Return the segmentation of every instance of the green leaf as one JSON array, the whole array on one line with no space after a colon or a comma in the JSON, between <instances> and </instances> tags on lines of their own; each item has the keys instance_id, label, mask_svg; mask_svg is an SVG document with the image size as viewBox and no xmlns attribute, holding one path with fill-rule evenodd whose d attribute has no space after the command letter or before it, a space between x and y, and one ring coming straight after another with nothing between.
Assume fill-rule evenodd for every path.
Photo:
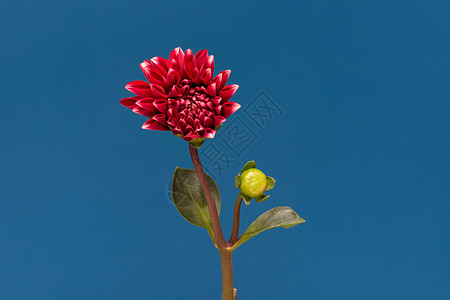
<instances>
[{"instance_id":1,"label":"green leaf","mask_svg":"<svg viewBox=\"0 0 450 300\"><path fill-rule=\"evenodd\" d=\"M274 188L276 181L274 178L267 176L266 175L266 179L268 184L266 190L267 191L268 191Z\"/></svg>"},{"instance_id":2,"label":"green leaf","mask_svg":"<svg viewBox=\"0 0 450 300\"><path fill-rule=\"evenodd\" d=\"M205 228L212 233L212 224L205 197L199 180L195 170L185 169L177 167L174 173L172 184L172 198L176 207L182 216L189 222L197 226ZM214 181L208 174L206 174L219 215L220 213L221 202L220 193L217 185Z\"/></svg>"},{"instance_id":3,"label":"green leaf","mask_svg":"<svg viewBox=\"0 0 450 300\"><path fill-rule=\"evenodd\" d=\"M193 140L189 141L189 144L193 147L197 149L199 149L204 142L205 142L206 138L200 138Z\"/></svg>"},{"instance_id":4,"label":"green leaf","mask_svg":"<svg viewBox=\"0 0 450 300\"><path fill-rule=\"evenodd\" d=\"M240 174L239 174L235 177L235 181L234 183L236 188L239 188L241 183Z\"/></svg>"},{"instance_id":5,"label":"green leaf","mask_svg":"<svg viewBox=\"0 0 450 300\"><path fill-rule=\"evenodd\" d=\"M256 197L255 196L255 200L259 203L263 202L269 198L271 196L269 195L264 195Z\"/></svg>"},{"instance_id":6,"label":"green leaf","mask_svg":"<svg viewBox=\"0 0 450 300\"><path fill-rule=\"evenodd\" d=\"M242 169L240 173L242 174L245 171L252 168L256 168L256 164L255 161L250 161L246 163Z\"/></svg>"},{"instance_id":7,"label":"green leaf","mask_svg":"<svg viewBox=\"0 0 450 300\"><path fill-rule=\"evenodd\" d=\"M305 222L296 212L289 207L277 207L267 211L258 217L248 228L241 236L233 247L234 249L241 245L248 240L262 232L271 228L281 227L285 228L289 228L299 224Z\"/></svg>"},{"instance_id":8,"label":"green leaf","mask_svg":"<svg viewBox=\"0 0 450 300\"><path fill-rule=\"evenodd\" d=\"M243 199L246 205L250 205L251 201L251 197L248 196L241 192L239 192L238 195L240 195Z\"/></svg>"}]
</instances>

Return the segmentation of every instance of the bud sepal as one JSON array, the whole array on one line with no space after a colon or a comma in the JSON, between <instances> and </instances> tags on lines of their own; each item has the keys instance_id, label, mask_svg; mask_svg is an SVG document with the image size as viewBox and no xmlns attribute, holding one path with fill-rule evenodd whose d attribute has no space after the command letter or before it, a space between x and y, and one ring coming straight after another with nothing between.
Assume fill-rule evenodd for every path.
<instances>
[{"instance_id":1,"label":"bud sepal","mask_svg":"<svg viewBox=\"0 0 450 300\"><path fill-rule=\"evenodd\" d=\"M256 197L255 196L255 201L259 203L263 202L269 198L271 196L269 195L264 195Z\"/></svg>"},{"instance_id":2,"label":"bud sepal","mask_svg":"<svg viewBox=\"0 0 450 300\"><path fill-rule=\"evenodd\" d=\"M248 205L250 205L251 201L251 197L248 196L241 192L239 192L238 195L243 199L245 204Z\"/></svg>"}]
</instances>

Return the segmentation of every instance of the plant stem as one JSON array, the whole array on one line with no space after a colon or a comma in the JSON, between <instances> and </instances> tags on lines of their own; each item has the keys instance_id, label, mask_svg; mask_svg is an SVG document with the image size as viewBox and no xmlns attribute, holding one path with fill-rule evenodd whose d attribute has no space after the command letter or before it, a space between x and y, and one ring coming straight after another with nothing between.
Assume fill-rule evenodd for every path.
<instances>
[{"instance_id":1,"label":"plant stem","mask_svg":"<svg viewBox=\"0 0 450 300\"><path fill-rule=\"evenodd\" d=\"M238 236L239 232L240 216L240 209L242 201L242 199L239 195L236 201L234 209L233 224L232 231L229 242L229 245L232 246L236 243Z\"/></svg>"},{"instance_id":2,"label":"plant stem","mask_svg":"<svg viewBox=\"0 0 450 300\"><path fill-rule=\"evenodd\" d=\"M232 254L229 243L225 240L215 202L205 173L200 160L197 149L189 145L189 149L192 161L201 185L204 193L212 223L213 231L213 241L219 251L221 259L222 269L222 285L223 289L222 296L222 300L233 300L237 298L233 286L233 277Z\"/></svg>"},{"instance_id":3,"label":"plant stem","mask_svg":"<svg viewBox=\"0 0 450 300\"><path fill-rule=\"evenodd\" d=\"M222 266L222 284L223 288L222 299L225 300L233 300L234 298L233 293L234 295L233 282L233 276L232 255L232 251L224 249L224 251L220 251L221 262Z\"/></svg>"},{"instance_id":4,"label":"plant stem","mask_svg":"<svg viewBox=\"0 0 450 300\"><path fill-rule=\"evenodd\" d=\"M226 248L228 245L224 237L220 221L214 199L208 182L207 177L204 171L199 157L197 149L193 147L189 144L189 149L192 161L201 185L205 196L209 212L211 218L214 235L214 242L217 246L219 250Z\"/></svg>"}]
</instances>

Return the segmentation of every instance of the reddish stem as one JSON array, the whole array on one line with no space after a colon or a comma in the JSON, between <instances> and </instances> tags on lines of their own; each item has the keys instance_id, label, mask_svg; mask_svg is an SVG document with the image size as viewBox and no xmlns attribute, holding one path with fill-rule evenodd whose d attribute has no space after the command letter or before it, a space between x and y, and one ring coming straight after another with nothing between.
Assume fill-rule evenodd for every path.
<instances>
[{"instance_id":1,"label":"reddish stem","mask_svg":"<svg viewBox=\"0 0 450 300\"><path fill-rule=\"evenodd\" d=\"M222 229L215 202L208 182L207 177L204 171L199 157L197 149L189 145L189 149L192 161L201 185L205 196L209 212L211 218L214 235L214 242L220 250L225 249L228 245L224 237Z\"/></svg>"},{"instance_id":2,"label":"reddish stem","mask_svg":"<svg viewBox=\"0 0 450 300\"><path fill-rule=\"evenodd\" d=\"M222 300L231 300L236 299L236 293L233 287L232 251L224 237L219 217L213 196L205 173L201 164L197 149L189 145L189 149L192 161L204 193L211 219L213 230L213 241L219 250L222 266L222 285L223 287Z\"/></svg>"},{"instance_id":3,"label":"reddish stem","mask_svg":"<svg viewBox=\"0 0 450 300\"><path fill-rule=\"evenodd\" d=\"M235 204L234 210L233 223L232 232L229 240L229 244L231 247L236 243L238 236L239 232L240 218L240 209L242 201L242 199L239 195L238 197Z\"/></svg>"}]
</instances>

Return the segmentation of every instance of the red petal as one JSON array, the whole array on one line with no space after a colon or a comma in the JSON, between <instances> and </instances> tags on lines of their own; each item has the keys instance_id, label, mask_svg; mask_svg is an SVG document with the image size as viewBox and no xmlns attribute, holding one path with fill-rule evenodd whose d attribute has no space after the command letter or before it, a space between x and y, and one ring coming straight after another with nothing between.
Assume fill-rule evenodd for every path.
<instances>
[{"instance_id":1,"label":"red petal","mask_svg":"<svg viewBox=\"0 0 450 300\"><path fill-rule=\"evenodd\" d=\"M194 125L194 118L190 115L189 114L186 118L186 122L191 125Z\"/></svg>"},{"instance_id":2,"label":"red petal","mask_svg":"<svg viewBox=\"0 0 450 300\"><path fill-rule=\"evenodd\" d=\"M208 102L207 101L206 106L210 111L214 111L215 110L215 106L213 102Z\"/></svg>"},{"instance_id":3,"label":"red petal","mask_svg":"<svg viewBox=\"0 0 450 300\"><path fill-rule=\"evenodd\" d=\"M135 113L145 116L150 117L155 116L153 115L155 114L150 111L139 106L136 106L131 110Z\"/></svg>"},{"instance_id":4,"label":"red petal","mask_svg":"<svg viewBox=\"0 0 450 300\"><path fill-rule=\"evenodd\" d=\"M170 61L174 60L178 62L180 64L178 65L183 65L184 55L184 54L183 50L179 47L176 47L170 54L169 59Z\"/></svg>"},{"instance_id":5,"label":"red petal","mask_svg":"<svg viewBox=\"0 0 450 300\"><path fill-rule=\"evenodd\" d=\"M215 116L214 119L214 128L218 128L216 127L218 126L226 121L226 118L222 116Z\"/></svg>"},{"instance_id":6,"label":"red petal","mask_svg":"<svg viewBox=\"0 0 450 300\"><path fill-rule=\"evenodd\" d=\"M185 126L186 128L186 123L185 121L181 119L182 120L178 120L178 125L184 132Z\"/></svg>"},{"instance_id":7,"label":"red petal","mask_svg":"<svg viewBox=\"0 0 450 300\"><path fill-rule=\"evenodd\" d=\"M212 100L213 102L217 107L220 103L221 105L222 99L221 97L216 97L218 96L214 97Z\"/></svg>"},{"instance_id":8,"label":"red petal","mask_svg":"<svg viewBox=\"0 0 450 300\"><path fill-rule=\"evenodd\" d=\"M140 97L127 97L129 98L124 98L120 101L121 105L122 105L128 108L133 109L136 105L136 101L142 98Z\"/></svg>"},{"instance_id":9,"label":"red petal","mask_svg":"<svg viewBox=\"0 0 450 300\"><path fill-rule=\"evenodd\" d=\"M214 122L211 118L207 117L206 116L203 122L204 126L207 127L213 127L214 123Z\"/></svg>"},{"instance_id":10,"label":"red petal","mask_svg":"<svg viewBox=\"0 0 450 300\"><path fill-rule=\"evenodd\" d=\"M167 75L167 81L166 88L171 88L173 85L178 84L178 79L181 77L177 74L179 74L176 70L172 69L170 69Z\"/></svg>"},{"instance_id":11,"label":"red petal","mask_svg":"<svg viewBox=\"0 0 450 300\"><path fill-rule=\"evenodd\" d=\"M216 95L216 83L213 83L209 85L206 91L206 95L207 94L212 97L215 97Z\"/></svg>"},{"instance_id":12,"label":"red petal","mask_svg":"<svg viewBox=\"0 0 450 300\"><path fill-rule=\"evenodd\" d=\"M211 74L215 73L214 72L214 56L212 55L210 55L206 60L204 64L204 69L209 69L211 70Z\"/></svg>"},{"instance_id":13,"label":"red petal","mask_svg":"<svg viewBox=\"0 0 450 300\"><path fill-rule=\"evenodd\" d=\"M133 81L129 83L125 86L126 89L138 96L143 97L149 97L153 96L153 94L150 88L150 86L147 82L139 80L135 81Z\"/></svg>"},{"instance_id":14,"label":"red petal","mask_svg":"<svg viewBox=\"0 0 450 300\"><path fill-rule=\"evenodd\" d=\"M181 97L182 95L182 94L178 87L176 85L172 87L169 94L169 97L173 98L177 97Z\"/></svg>"},{"instance_id":15,"label":"red petal","mask_svg":"<svg viewBox=\"0 0 450 300\"><path fill-rule=\"evenodd\" d=\"M183 137L184 140L189 141L193 139L196 139L202 137L199 134L193 131L190 131L188 134Z\"/></svg>"},{"instance_id":16,"label":"red petal","mask_svg":"<svg viewBox=\"0 0 450 300\"><path fill-rule=\"evenodd\" d=\"M169 70L171 66L169 61L167 59L160 57L154 57L150 60L153 64L153 66L159 70L161 74L166 75Z\"/></svg>"},{"instance_id":17,"label":"red petal","mask_svg":"<svg viewBox=\"0 0 450 300\"><path fill-rule=\"evenodd\" d=\"M225 102L229 100L232 97L239 87L239 85L233 84L234 85L229 85L224 88L219 92L219 96L223 98L223 102Z\"/></svg>"},{"instance_id":18,"label":"red petal","mask_svg":"<svg viewBox=\"0 0 450 300\"><path fill-rule=\"evenodd\" d=\"M163 99L158 99L153 102L154 107L156 107L159 112L164 113L167 111L167 100Z\"/></svg>"},{"instance_id":19,"label":"red petal","mask_svg":"<svg viewBox=\"0 0 450 300\"><path fill-rule=\"evenodd\" d=\"M157 121L155 119L151 118L142 125L142 129L153 130L165 131L169 131L169 128L163 125Z\"/></svg>"},{"instance_id":20,"label":"red petal","mask_svg":"<svg viewBox=\"0 0 450 300\"><path fill-rule=\"evenodd\" d=\"M216 131L215 130L210 128L206 128L205 131L204 135L202 136L205 138L214 138L214 137L216 133Z\"/></svg>"},{"instance_id":21,"label":"red petal","mask_svg":"<svg viewBox=\"0 0 450 300\"><path fill-rule=\"evenodd\" d=\"M159 70L155 67L152 67L149 71L150 77L149 82L152 84L159 84L159 85L163 84L166 78L163 74L161 74Z\"/></svg>"},{"instance_id":22,"label":"red petal","mask_svg":"<svg viewBox=\"0 0 450 300\"><path fill-rule=\"evenodd\" d=\"M226 83L229 78L231 71L232 70L225 70L220 73L222 76L221 82L219 90L221 90L225 87Z\"/></svg>"},{"instance_id":23,"label":"red petal","mask_svg":"<svg viewBox=\"0 0 450 300\"><path fill-rule=\"evenodd\" d=\"M212 74L210 69L207 69L202 72L201 79L204 85L209 85L211 82Z\"/></svg>"},{"instance_id":24,"label":"red petal","mask_svg":"<svg viewBox=\"0 0 450 300\"><path fill-rule=\"evenodd\" d=\"M235 102L228 102L223 105L222 110L223 111L222 115L226 118L228 117L236 111L241 107L241 105Z\"/></svg>"},{"instance_id":25,"label":"red petal","mask_svg":"<svg viewBox=\"0 0 450 300\"><path fill-rule=\"evenodd\" d=\"M197 68L194 68L191 73L190 75L191 79L194 83L200 83L201 80L200 79L199 72Z\"/></svg>"},{"instance_id":26,"label":"red petal","mask_svg":"<svg viewBox=\"0 0 450 300\"><path fill-rule=\"evenodd\" d=\"M159 85L154 84L150 84L151 90L155 98L167 98L167 94L166 96L165 92L164 88Z\"/></svg>"},{"instance_id":27,"label":"red petal","mask_svg":"<svg viewBox=\"0 0 450 300\"><path fill-rule=\"evenodd\" d=\"M231 70L227 70L220 72L213 80L213 82L217 84L217 88L218 90L222 90L224 88L229 77L231 72Z\"/></svg>"},{"instance_id":28,"label":"red petal","mask_svg":"<svg viewBox=\"0 0 450 300\"><path fill-rule=\"evenodd\" d=\"M167 122L166 115L164 114L158 114L154 116L153 119L162 125L166 127L167 127Z\"/></svg>"},{"instance_id":29,"label":"red petal","mask_svg":"<svg viewBox=\"0 0 450 300\"><path fill-rule=\"evenodd\" d=\"M208 56L208 53L206 49L203 49L196 53L195 57L198 69L200 70L203 65L205 61Z\"/></svg>"},{"instance_id":30,"label":"red petal","mask_svg":"<svg viewBox=\"0 0 450 300\"><path fill-rule=\"evenodd\" d=\"M191 49L187 49L185 55L184 62L185 68L187 73L190 74L195 67L196 69L196 62L194 59L193 53Z\"/></svg>"},{"instance_id":31,"label":"red petal","mask_svg":"<svg viewBox=\"0 0 450 300\"><path fill-rule=\"evenodd\" d=\"M152 67L152 65L150 61L146 60L143 60L145 61L141 63L140 66L147 80L150 82L151 78L150 74L150 70Z\"/></svg>"},{"instance_id":32,"label":"red petal","mask_svg":"<svg viewBox=\"0 0 450 300\"><path fill-rule=\"evenodd\" d=\"M220 72L217 76L212 79L212 82L217 84L215 85L220 88L219 89L219 90L221 89L220 86L221 88L222 75Z\"/></svg>"},{"instance_id":33,"label":"red petal","mask_svg":"<svg viewBox=\"0 0 450 300\"><path fill-rule=\"evenodd\" d=\"M142 98L135 103L142 108L143 108L153 113L153 115L157 113L158 113L158 111L154 105L155 104L153 104L155 100L152 98Z\"/></svg>"},{"instance_id":34,"label":"red petal","mask_svg":"<svg viewBox=\"0 0 450 300\"><path fill-rule=\"evenodd\" d=\"M184 134L182 130L177 126L178 127L173 128L172 130L173 134L177 136L178 137L182 137Z\"/></svg>"},{"instance_id":35,"label":"red petal","mask_svg":"<svg viewBox=\"0 0 450 300\"><path fill-rule=\"evenodd\" d=\"M205 128L202 126L198 126L200 127L196 128L195 132L201 136L203 136L203 135L205 132Z\"/></svg>"},{"instance_id":36,"label":"red petal","mask_svg":"<svg viewBox=\"0 0 450 300\"><path fill-rule=\"evenodd\" d=\"M180 77L180 78L182 77L184 73L182 65L175 60L172 60L171 63L172 69L176 70Z\"/></svg>"}]
</instances>

